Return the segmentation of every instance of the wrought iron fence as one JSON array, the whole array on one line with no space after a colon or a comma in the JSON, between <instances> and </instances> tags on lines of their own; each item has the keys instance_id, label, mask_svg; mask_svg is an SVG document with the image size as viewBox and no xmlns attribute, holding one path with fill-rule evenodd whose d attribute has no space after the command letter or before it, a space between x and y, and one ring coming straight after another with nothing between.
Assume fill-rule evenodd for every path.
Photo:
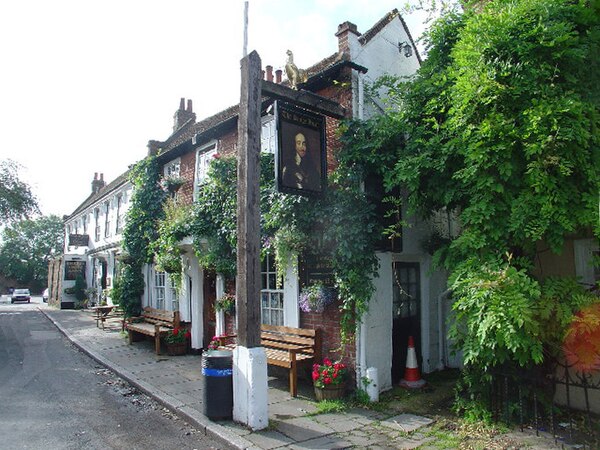
<instances>
[{"instance_id":1,"label":"wrought iron fence","mask_svg":"<svg viewBox=\"0 0 600 450\"><path fill-rule=\"evenodd\" d=\"M578 448L587 449L600 449L600 418L597 413L600 408L600 373L589 373L578 371L573 367L557 361L551 371L540 368L513 372L499 371L492 374L489 397L490 405L494 421L510 423L519 423L522 432L527 426L533 428L538 436L540 432L551 432L557 445L574 445Z\"/></svg>"}]
</instances>

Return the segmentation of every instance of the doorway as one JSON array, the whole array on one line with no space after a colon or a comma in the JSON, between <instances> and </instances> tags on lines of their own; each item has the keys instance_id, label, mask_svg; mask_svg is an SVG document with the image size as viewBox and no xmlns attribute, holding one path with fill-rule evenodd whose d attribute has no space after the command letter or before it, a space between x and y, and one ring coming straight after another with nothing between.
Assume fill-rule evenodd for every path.
<instances>
[{"instance_id":1,"label":"doorway","mask_svg":"<svg viewBox=\"0 0 600 450\"><path fill-rule=\"evenodd\" d=\"M392 383L396 384L403 378L405 369L409 336L413 335L419 368L422 362L421 351L421 341L420 314L421 304L420 267L419 263L394 262L392 271L393 279L393 296L392 361Z\"/></svg>"}]
</instances>

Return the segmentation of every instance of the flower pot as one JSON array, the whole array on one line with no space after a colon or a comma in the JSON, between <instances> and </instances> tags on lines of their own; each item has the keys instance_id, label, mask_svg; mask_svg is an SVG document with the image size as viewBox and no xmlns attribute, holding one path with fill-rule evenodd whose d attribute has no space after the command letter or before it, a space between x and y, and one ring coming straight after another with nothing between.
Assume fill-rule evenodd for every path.
<instances>
[{"instance_id":1,"label":"flower pot","mask_svg":"<svg viewBox=\"0 0 600 450\"><path fill-rule=\"evenodd\" d=\"M186 354L187 347L187 343L183 342L184 343L166 343L167 353L167 354L171 356L184 355Z\"/></svg>"},{"instance_id":2,"label":"flower pot","mask_svg":"<svg viewBox=\"0 0 600 450\"><path fill-rule=\"evenodd\" d=\"M345 386L343 385L330 385L323 388L318 387L314 385L315 396L317 401L328 400L339 399L344 397L345 390Z\"/></svg>"}]
</instances>

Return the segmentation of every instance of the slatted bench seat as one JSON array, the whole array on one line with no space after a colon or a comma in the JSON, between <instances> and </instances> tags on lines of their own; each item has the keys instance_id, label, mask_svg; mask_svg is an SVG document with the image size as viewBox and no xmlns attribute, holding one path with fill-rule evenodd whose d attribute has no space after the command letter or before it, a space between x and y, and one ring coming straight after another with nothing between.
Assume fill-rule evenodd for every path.
<instances>
[{"instance_id":1,"label":"slatted bench seat","mask_svg":"<svg viewBox=\"0 0 600 450\"><path fill-rule=\"evenodd\" d=\"M171 330L180 326L180 320L179 311L169 311L157 309L149 307L144 307L141 316L127 319L126 326L128 333L129 344L132 344L137 334L140 334L154 337L156 354L160 355L160 343L161 337Z\"/></svg>"},{"instance_id":2,"label":"slatted bench seat","mask_svg":"<svg viewBox=\"0 0 600 450\"><path fill-rule=\"evenodd\" d=\"M291 396L297 397L297 366L303 364L310 364L320 360L321 354L321 330L308 329L267 325L262 324L261 327L261 345L265 350L268 364L289 369L289 383ZM236 335L221 336L224 345L220 348L235 349L235 342L231 342Z\"/></svg>"}]
</instances>

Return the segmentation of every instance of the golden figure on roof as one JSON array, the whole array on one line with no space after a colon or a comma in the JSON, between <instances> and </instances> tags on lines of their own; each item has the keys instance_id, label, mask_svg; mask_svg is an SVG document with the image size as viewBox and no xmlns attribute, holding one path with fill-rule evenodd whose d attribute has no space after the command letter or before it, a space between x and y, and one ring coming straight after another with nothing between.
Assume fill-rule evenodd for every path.
<instances>
[{"instance_id":1,"label":"golden figure on roof","mask_svg":"<svg viewBox=\"0 0 600 450\"><path fill-rule=\"evenodd\" d=\"M297 85L301 83L305 83L308 77L306 71L297 67L294 63L292 50L287 50L287 61L285 67L286 74L288 79L290 83L291 88L297 90Z\"/></svg>"}]
</instances>

